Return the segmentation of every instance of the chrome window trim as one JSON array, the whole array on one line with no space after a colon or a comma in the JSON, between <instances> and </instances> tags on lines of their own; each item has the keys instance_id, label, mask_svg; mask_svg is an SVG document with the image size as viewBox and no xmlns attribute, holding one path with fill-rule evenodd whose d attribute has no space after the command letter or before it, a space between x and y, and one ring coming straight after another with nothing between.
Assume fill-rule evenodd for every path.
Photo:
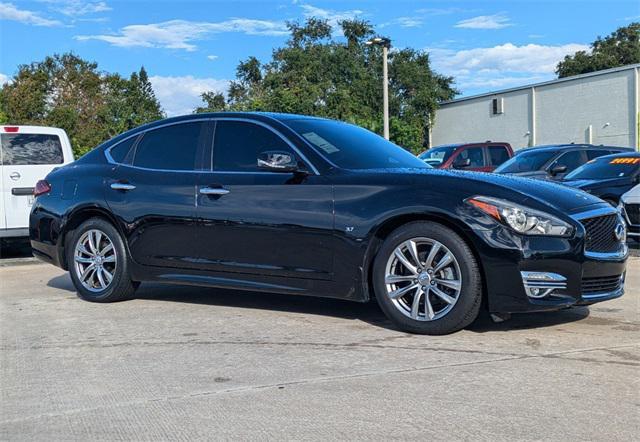
<instances>
[{"instance_id":1,"label":"chrome window trim","mask_svg":"<svg viewBox=\"0 0 640 442\"><path fill-rule=\"evenodd\" d=\"M222 121L237 121L255 124L269 130L281 139L300 157L307 167L309 167L314 174L319 176L320 174L317 169L313 164L289 139L276 129L261 121L238 117L215 117L211 119L215 122ZM283 174L280 172L258 171L232 171L216 170L212 168L211 170L204 170L204 172L211 173L229 173L252 174L260 173L279 174ZM212 155L215 155L215 139L214 139Z\"/></svg>"},{"instance_id":2,"label":"chrome window trim","mask_svg":"<svg viewBox=\"0 0 640 442\"><path fill-rule=\"evenodd\" d=\"M199 170L163 169L149 168L116 162L110 154L111 149L131 138L146 134L148 132L177 124L181 124L197 122L237 121L253 123L266 128L282 139L300 157L307 167L309 167L315 175L320 175L317 169L299 149L295 146L281 133L267 124L259 121L246 118L234 117L211 117L209 118L196 118L163 124L137 132L121 140L117 143L105 149L104 153L107 160L110 164L148 171L190 173L217 173L240 174L275 174L279 175L283 174L279 172L261 171L234 171L212 170L203 169Z\"/></svg>"},{"instance_id":3,"label":"chrome window trim","mask_svg":"<svg viewBox=\"0 0 640 442\"><path fill-rule=\"evenodd\" d=\"M212 118L193 118L193 119L171 122L149 128L135 133L121 140L117 143L107 148L104 152L108 163L115 165L150 171L169 172L177 172L198 173L202 172L201 170L163 169L159 169L136 166L132 164L128 164L116 162L110 154L110 150L112 149L121 143L133 137L136 137L145 134L150 131L174 125L197 122L207 122L212 120Z\"/></svg>"}]
</instances>

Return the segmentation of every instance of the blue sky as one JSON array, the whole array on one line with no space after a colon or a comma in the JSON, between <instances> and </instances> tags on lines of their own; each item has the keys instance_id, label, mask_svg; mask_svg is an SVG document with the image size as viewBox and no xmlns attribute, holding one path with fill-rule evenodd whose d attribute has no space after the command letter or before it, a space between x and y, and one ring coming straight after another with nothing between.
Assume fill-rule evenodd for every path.
<instances>
[{"instance_id":1,"label":"blue sky","mask_svg":"<svg viewBox=\"0 0 640 442\"><path fill-rule=\"evenodd\" d=\"M50 54L72 51L87 59L97 61L100 69L126 75L144 65L150 74L157 95L169 115L188 113L199 103L199 94L207 90L225 90L238 62L252 55L266 61L274 48L283 45L287 38L285 22L316 16L334 23L341 19L355 17L370 21L379 33L391 38L395 47L411 47L430 51L433 66L437 71L456 77L456 86L463 96L552 79L555 66L564 55L583 49L599 35L603 36L635 20L640 22L640 1L453 1L340 1L294 0L236 1L48 0L14 1L0 1L0 82L7 81L16 71L18 65L39 60Z\"/></svg>"}]
</instances>

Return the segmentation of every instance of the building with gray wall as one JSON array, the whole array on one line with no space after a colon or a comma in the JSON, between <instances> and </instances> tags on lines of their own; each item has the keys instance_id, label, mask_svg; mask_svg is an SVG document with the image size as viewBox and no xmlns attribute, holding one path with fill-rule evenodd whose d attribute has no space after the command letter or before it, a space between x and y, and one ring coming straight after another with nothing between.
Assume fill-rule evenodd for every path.
<instances>
[{"instance_id":1,"label":"building with gray wall","mask_svg":"<svg viewBox=\"0 0 640 442\"><path fill-rule=\"evenodd\" d=\"M447 144L486 141L507 141L516 149L529 146L559 143L587 143L634 147L640 150L640 108L640 64L606 70L457 99L441 103L437 112L433 128L430 133L430 146Z\"/></svg>"}]
</instances>

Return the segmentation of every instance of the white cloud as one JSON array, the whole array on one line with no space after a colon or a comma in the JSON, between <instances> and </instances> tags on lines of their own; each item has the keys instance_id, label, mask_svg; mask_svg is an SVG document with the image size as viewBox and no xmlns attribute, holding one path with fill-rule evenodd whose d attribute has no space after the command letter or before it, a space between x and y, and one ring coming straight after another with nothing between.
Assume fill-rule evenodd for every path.
<instances>
[{"instance_id":1,"label":"white cloud","mask_svg":"<svg viewBox=\"0 0 640 442\"><path fill-rule=\"evenodd\" d=\"M38 0L42 2L50 4L52 10L70 17L76 17L85 15L111 11L112 9L105 1L97 0Z\"/></svg>"},{"instance_id":2,"label":"white cloud","mask_svg":"<svg viewBox=\"0 0 640 442\"><path fill-rule=\"evenodd\" d=\"M309 4L301 4L300 7L302 8L304 17L309 18L313 17L325 20L338 32L339 21L354 19L363 14L363 11L355 9L354 10L338 11L316 7Z\"/></svg>"},{"instance_id":3,"label":"white cloud","mask_svg":"<svg viewBox=\"0 0 640 442\"><path fill-rule=\"evenodd\" d=\"M150 78L155 94L168 116L172 116L188 114L192 113L194 109L202 104L200 96L203 92L213 91L226 93L229 84L229 80L209 78L197 78L190 75L188 76L152 76Z\"/></svg>"},{"instance_id":4,"label":"white cloud","mask_svg":"<svg viewBox=\"0 0 640 442\"><path fill-rule=\"evenodd\" d=\"M479 16L457 22L455 26L457 28L480 29L501 29L512 25L509 18L503 14L497 14L493 15Z\"/></svg>"},{"instance_id":5,"label":"white cloud","mask_svg":"<svg viewBox=\"0 0 640 442\"><path fill-rule=\"evenodd\" d=\"M384 27L396 25L405 28L409 28L418 27L422 26L424 22L423 18L417 16L415 17L399 17L383 24L379 25L379 27L384 28Z\"/></svg>"},{"instance_id":6,"label":"white cloud","mask_svg":"<svg viewBox=\"0 0 640 442\"><path fill-rule=\"evenodd\" d=\"M486 48L476 48L456 51L449 49L428 49L434 69L443 74L454 76L458 87L464 92L466 89L507 87L552 79L557 63L563 59L565 55L569 55L581 50L589 50L587 45L574 43L556 46L531 44L519 46L509 43Z\"/></svg>"},{"instance_id":7,"label":"white cloud","mask_svg":"<svg viewBox=\"0 0 640 442\"><path fill-rule=\"evenodd\" d=\"M37 26L59 26L63 24L56 20L52 20L41 17L38 13L27 10L19 9L11 3L0 3L0 20L7 20L16 21L27 24L31 24Z\"/></svg>"},{"instance_id":8,"label":"white cloud","mask_svg":"<svg viewBox=\"0 0 640 442\"><path fill-rule=\"evenodd\" d=\"M5 84L10 82L10 78L8 75L1 73L0 74L0 86L4 85Z\"/></svg>"},{"instance_id":9,"label":"white cloud","mask_svg":"<svg viewBox=\"0 0 640 442\"><path fill-rule=\"evenodd\" d=\"M273 36L284 35L288 33L285 23L272 21L241 18L234 18L221 22L197 22L182 20L173 20L154 24L130 25L123 27L118 34L86 35L80 35L73 37L78 40L102 40L115 46L126 47L147 47L177 49L192 51L196 49L195 41L204 39L210 34L230 32L237 32L252 35L262 35Z\"/></svg>"},{"instance_id":10,"label":"white cloud","mask_svg":"<svg viewBox=\"0 0 640 442\"><path fill-rule=\"evenodd\" d=\"M220 57L216 55L208 55L207 58L208 59L212 61L217 59Z\"/></svg>"}]
</instances>

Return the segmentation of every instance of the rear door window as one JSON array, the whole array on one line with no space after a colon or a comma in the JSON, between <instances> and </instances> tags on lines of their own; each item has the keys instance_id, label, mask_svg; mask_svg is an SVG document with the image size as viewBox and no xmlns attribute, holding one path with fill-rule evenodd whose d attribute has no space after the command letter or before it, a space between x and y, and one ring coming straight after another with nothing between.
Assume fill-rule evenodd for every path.
<instances>
[{"instance_id":1,"label":"rear door window","mask_svg":"<svg viewBox=\"0 0 640 442\"><path fill-rule=\"evenodd\" d=\"M120 163L129 164L132 158L132 154L131 149L135 143L138 137L134 136L117 144L111 148L109 152L111 156L116 163Z\"/></svg>"},{"instance_id":2,"label":"rear door window","mask_svg":"<svg viewBox=\"0 0 640 442\"><path fill-rule=\"evenodd\" d=\"M496 166L500 165L509 159L509 152L505 146L489 146L488 149L489 156L491 163L491 165Z\"/></svg>"},{"instance_id":3,"label":"rear door window","mask_svg":"<svg viewBox=\"0 0 640 442\"><path fill-rule=\"evenodd\" d=\"M64 160L60 139L57 135L47 134L3 134L1 137L2 161L3 165L39 165L62 164Z\"/></svg>"},{"instance_id":4,"label":"rear door window","mask_svg":"<svg viewBox=\"0 0 640 442\"><path fill-rule=\"evenodd\" d=\"M192 122L175 124L147 131L136 146L133 165L139 167L162 170L194 170L198 150L206 135L206 124L202 122Z\"/></svg>"},{"instance_id":5,"label":"rear door window","mask_svg":"<svg viewBox=\"0 0 640 442\"><path fill-rule=\"evenodd\" d=\"M469 159L470 163L469 167L484 167L485 165L484 157L483 152L483 147L473 147L471 148L467 148L458 154L458 158L455 160L457 161Z\"/></svg>"}]
</instances>

